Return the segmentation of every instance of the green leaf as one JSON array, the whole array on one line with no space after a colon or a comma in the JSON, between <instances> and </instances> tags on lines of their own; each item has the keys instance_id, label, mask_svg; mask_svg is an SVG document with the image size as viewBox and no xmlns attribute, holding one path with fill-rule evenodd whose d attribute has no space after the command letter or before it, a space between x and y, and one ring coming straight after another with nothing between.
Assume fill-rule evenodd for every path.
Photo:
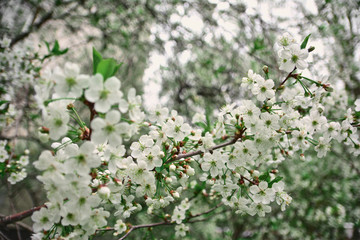
<instances>
[{"instance_id":1,"label":"green leaf","mask_svg":"<svg viewBox=\"0 0 360 240\"><path fill-rule=\"evenodd\" d=\"M49 42L45 41L45 43L49 53L51 52L50 47L50 46Z\"/></svg>"},{"instance_id":2,"label":"green leaf","mask_svg":"<svg viewBox=\"0 0 360 240\"><path fill-rule=\"evenodd\" d=\"M98 64L102 61L102 57L100 53L96 51L96 50L93 46L93 74L96 74L97 72L97 68Z\"/></svg>"},{"instance_id":3,"label":"green leaf","mask_svg":"<svg viewBox=\"0 0 360 240\"><path fill-rule=\"evenodd\" d=\"M270 182L271 177L270 176L269 172L265 172L265 173L259 176L259 180L263 181Z\"/></svg>"},{"instance_id":4,"label":"green leaf","mask_svg":"<svg viewBox=\"0 0 360 240\"><path fill-rule=\"evenodd\" d=\"M284 177L278 176L276 177L274 177L276 178L272 180L268 185L269 188L271 188L274 183L280 182L283 178Z\"/></svg>"},{"instance_id":5,"label":"green leaf","mask_svg":"<svg viewBox=\"0 0 360 240\"><path fill-rule=\"evenodd\" d=\"M5 100L0 100L0 106L4 104L9 103L9 101Z\"/></svg>"},{"instance_id":6,"label":"green leaf","mask_svg":"<svg viewBox=\"0 0 360 240\"><path fill-rule=\"evenodd\" d=\"M43 60L52 56L59 56L64 54L67 53L68 49L68 48L61 50L60 47L59 43L56 39L53 47L50 51L50 46L49 42L45 41L46 46L49 52L49 54L44 57Z\"/></svg>"},{"instance_id":7,"label":"green leaf","mask_svg":"<svg viewBox=\"0 0 360 240\"><path fill-rule=\"evenodd\" d=\"M221 66L216 70L215 71L216 78L218 75L219 74L223 73L226 69L226 67L225 66Z\"/></svg>"},{"instance_id":8,"label":"green leaf","mask_svg":"<svg viewBox=\"0 0 360 240\"><path fill-rule=\"evenodd\" d=\"M105 80L115 75L118 70L122 64L117 64L117 63L114 59L110 58L111 59L104 59L99 62L96 69L96 73L101 73L104 79Z\"/></svg>"},{"instance_id":9,"label":"green leaf","mask_svg":"<svg viewBox=\"0 0 360 240\"><path fill-rule=\"evenodd\" d=\"M309 39L311 35L312 34L310 34L306 36L301 45L301 49L305 49Z\"/></svg>"}]
</instances>

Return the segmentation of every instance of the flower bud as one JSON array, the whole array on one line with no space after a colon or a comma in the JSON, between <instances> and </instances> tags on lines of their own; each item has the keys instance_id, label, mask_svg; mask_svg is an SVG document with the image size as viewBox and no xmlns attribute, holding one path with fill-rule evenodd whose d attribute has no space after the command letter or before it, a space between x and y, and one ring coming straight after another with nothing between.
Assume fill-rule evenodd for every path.
<instances>
[{"instance_id":1,"label":"flower bud","mask_svg":"<svg viewBox=\"0 0 360 240\"><path fill-rule=\"evenodd\" d=\"M169 167L170 172L171 171L175 171L176 170L176 166L173 164L172 163Z\"/></svg>"},{"instance_id":2,"label":"flower bud","mask_svg":"<svg viewBox=\"0 0 360 240\"><path fill-rule=\"evenodd\" d=\"M193 168L189 167L188 166L187 173L186 171L187 175L192 176L195 174L195 170Z\"/></svg>"},{"instance_id":3,"label":"flower bud","mask_svg":"<svg viewBox=\"0 0 360 240\"><path fill-rule=\"evenodd\" d=\"M180 198L180 196L178 192L174 191L172 194L173 197L176 198Z\"/></svg>"},{"instance_id":4,"label":"flower bud","mask_svg":"<svg viewBox=\"0 0 360 240\"><path fill-rule=\"evenodd\" d=\"M103 186L99 188L97 192L98 192L99 196L103 199L108 199L110 197L111 191L108 187L104 186Z\"/></svg>"},{"instance_id":5,"label":"flower bud","mask_svg":"<svg viewBox=\"0 0 360 240\"><path fill-rule=\"evenodd\" d=\"M264 65L262 70L263 70L265 74L268 74L269 73L269 69L268 66Z\"/></svg>"},{"instance_id":6,"label":"flower bud","mask_svg":"<svg viewBox=\"0 0 360 240\"><path fill-rule=\"evenodd\" d=\"M315 50L315 47L314 46L310 46L308 49L308 52L311 52Z\"/></svg>"},{"instance_id":7,"label":"flower bud","mask_svg":"<svg viewBox=\"0 0 360 240\"><path fill-rule=\"evenodd\" d=\"M165 179L166 183L172 183L172 178L170 177L166 177Z\"/></svg>"}]
</instances>

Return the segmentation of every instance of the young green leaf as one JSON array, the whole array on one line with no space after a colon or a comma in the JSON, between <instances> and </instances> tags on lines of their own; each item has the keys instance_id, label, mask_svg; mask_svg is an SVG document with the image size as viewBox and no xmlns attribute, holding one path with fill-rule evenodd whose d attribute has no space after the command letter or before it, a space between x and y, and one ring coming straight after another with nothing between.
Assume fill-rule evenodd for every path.
<instances>
[{"instance_id":1,"label":"young green leaf","mask_svg":"<svg viewBox=\"0 0 360 240\"><path fill-rule=\"evenodd\" d=\"M309 39L311 35L312 34L310 34L306 36L301 45L301 49L305 49Z\"/></svg>"},{"instance_id":2,"label":"young green leaf","mask_svg":"<svg viewBox=\"0 0 360 240\"><path fill-rule=\"evenodd\" d=\"M96 74L97 72L97 67L98 65L102 59L102 57L100 53L96 51L96 50L93 46L93 74Z\"/></svg>"},{"instance_id":3,"label":"young green leaf","mask_svg":"<svg viewBox=\"0 0 360 240\"><path fill-rule=\"evenodd\" d=\"M268 185L270 189L274 183L280 182L283 178L284 177L278 176L276 178L275 176L275 180L274 178Z\"/></svg>"},{"instance_id":4,"label":"young green leaf","mask_svg":"<svg viewBox=\"0 0 360 240\"><path fill-rule=\"evenodd\" d=\"M111 58L107 59L103 59L99 62L97 66L96 73L101 73L104 79L105 80L115 75L118 70L122 64L117 64L117 63L114 59Z\"/></svg>"}]
</instances>

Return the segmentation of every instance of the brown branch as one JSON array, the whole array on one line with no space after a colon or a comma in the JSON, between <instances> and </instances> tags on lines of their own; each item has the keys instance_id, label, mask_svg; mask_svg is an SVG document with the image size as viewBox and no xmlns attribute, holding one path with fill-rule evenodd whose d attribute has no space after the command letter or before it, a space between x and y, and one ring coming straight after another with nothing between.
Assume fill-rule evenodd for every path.
<instances>
[{"instance_id":1,"label":"brown branch","mask_svg":"<svg viewBox=\"0 0 360 240\"><path fill-rule=\"evenodd\" d=\"M19 221L30 216L34 212L39 210L44 207L46 207L46 205L45 204L40 206L18 213L3 217L0 218L0 225L6 225L15 222Z\"/></svg>"},{"instance_id":2,"label":"brown branch","mask_svg":"<svg viewBox=\"0 0 360 240\"><path fill-rule=\"evenodd\" d=\"M165 164L166 164L185 158L187 158L204 153L204 152L200 150L196 150L198 151L195 151L183 154L176 155L174 156L177 156L172 159L168 160ZM231 141L220 144L213 147L209 149L210 152L217 149L225 147L229 145L231 145L235 143L241 136L236 135Z\"/></svg>"},{"instance_id":3,"label":"brown branch","mask_svg":"<svg viewBox=\"0 0 360 240\"><path fill-rule=\"evenodd\" d=\"M137 225L131 226L130 228L125 235L120 238L119 240L123 240L124 239L133 231L140 228L146 228L158 226L165 225L172 225L176 223L173 223L165 221L166 222L161 222L149 224Z\"/></svg>"},{"instance_id":4,"label":"brown branch","mask_svg":"<svg viewBox=\"0 0 360 240\"><path fill-rule=\"evenodd\" d=\"M15 45L18 42L22 40L32 33L34 30L38 30L44 24L51 19L52 19L53 15L53 11L50 11L41 18L38 23L35 24L30 27L28 31L21 33L13 38L10 45L11 47Z\"/></svg>"},{"instance_id":5,"label":"brown branch","mask_svg":"<svg viewBox=\"0 0 360 240\"><path fill-rule=\"evenodd\" d=\"M172 225L176 224L173 222L165 221L163 222L154 223L150 224L136 225L130 227L124 236L123 236L118 240L123 240L133 231L140 228L147 228L159 226L164 225ZM218 208L224 204L221 202L214 207L202 213L197 214L192 216L190 216L183 222L186 223L191 223L195 222L202 221L202 219L200 220L188 221L188 220L210 213L214 211ZM110 229L109 230L113 230L112 228L108 228ZM107 228L102 230L108 230ZM206 220L205 218L204 220Z\"/></svg>"},{"instance_id":6,"label":"brown branch","mask_svg":"<svg viewBox=\"0 0 360 240\"><path fill-rule=\"evenodd\" d=\"M279 86L277 89L281 88L286 82L289 78L293 77L297 77L297 74L293 74L293 72L298 68L295 67L287 76Z\"/></svg>"},{"instance_id":7,"label":"brown branch","mask_svg":"<svg viewBox=\"0 0 360 240\"><path fill-rule=\"evenodd\" d=\"M218 208L224 204L221 202L214 207L205 212L190 216L189 219L195 218L206 214L210 213Z\"/></svg>"},{"instance_id":8,"label":"brown branch","mask_svg":"<svg viewBox=\"0 0 360 240\"><path fill-rule=\"evenodd\" d=\"M1 239L8 240L10 240L4 233L0 231L0 235Z\"/></svg>"},{"instance_id":9,"label":"brown branch","mask_svg":"<svg viewBox=\"0 0 360 240\"><path fill-rule=\"evenodd\" d=\"M258 183L253 181L242 175L241 174L241 179L245 179L246 180L254 185L258 185Z\"/></svg>"}]
</instances>

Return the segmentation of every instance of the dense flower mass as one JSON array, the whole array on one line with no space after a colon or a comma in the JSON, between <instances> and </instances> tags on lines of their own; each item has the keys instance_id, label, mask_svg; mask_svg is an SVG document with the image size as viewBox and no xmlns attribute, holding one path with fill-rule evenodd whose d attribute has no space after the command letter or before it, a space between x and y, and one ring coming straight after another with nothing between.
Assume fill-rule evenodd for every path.
<instances>
[{"instance_id":1,"label":"dense flower mass","mask_svg":"<svg viewBox=\"0 0 360 240\"><path fill-rule=\"evenodd\" d=\"M81 75L79 66L72 63L65 64L64 69L58 67L51 73L42 77L54 79L54 86L45 85L55 93L39 96L38 102L51 100L38 107L43 109L43 128L39 131L44 142L48 140L62 140L52 144L52 151L43 151L34 165L43 174L37 178L44 184L48 200L47 205L32 215L34 234L33 239L65 237L63 239L86 239L109 226L111 217L115 218L112 228L114 236L130 233L135 227L127 224L129 218L144 209L151 216L165 210L162 224L175 225L176 237L184 237L188 232L191 219L208 213L221 206L232 209L236 213L263 217L272 211L275 202L283 212L292 201L292 197L285 191L286 187L277 168L280 163L289 159L301 159L309 149L316 151L319 158L324 157L331 149L333 140L346 143L356 157L359 153L359 138L356 134L358 123L355 114L359 109L359 99L354 110L349 108L341 122L330 120L326 117L329 102L338 96L329 91L330 86L305 77L299 71L307 68L308 51L300 46L288 33L278 39L281 68L288 76L284 79L271 79L249 70L241 85L255 96L255 100L243 100L223 107L216 117L216 122L211 125L202 121L207 118L198 114L193 121L197 126L186 123L186 118L158 105L148 113L142 109L142 97L136 95L135 89L130 89L125 100L120 89L121 81L113 75L105 79L102 72L97 72L93 76ZM192 200L199 197L210 199L214 208L203 211L194 207ZM75 106L75 102L81 102L90 108L89 124L82 120ZM7 142L0 142L0 162L9 165L10 152L6 148ZM22 179L27 173L12 171L9 180L13 184ZM29 162L25 154L15 163L25 167ZM35 89L41 89L45 86L39 83ZM74 98L71 103L68 98Z\"/></svg>"}]
</instances>

